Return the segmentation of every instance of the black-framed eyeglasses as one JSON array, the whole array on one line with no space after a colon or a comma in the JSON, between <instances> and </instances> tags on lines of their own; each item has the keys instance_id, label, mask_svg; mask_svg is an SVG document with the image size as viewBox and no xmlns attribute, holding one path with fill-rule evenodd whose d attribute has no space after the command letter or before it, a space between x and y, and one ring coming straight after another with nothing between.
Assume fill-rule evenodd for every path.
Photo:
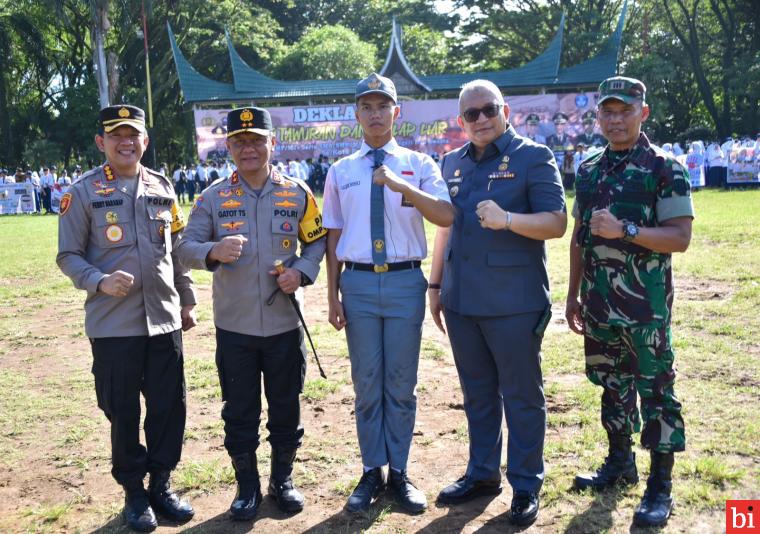
<instances>
[{"instance_id":1,"label":"black-framed eyeglasses","mask_svg":"<svg viewBox=\"0 0 760 534\"><path fill-rule=\"evenodd\" d=\"M466 122L472 123L477 121L482 112L485 116L485 117L490 119L496 117L503 105L501 104L490 104L481 108L470 108L462 112L462 116Z\"/></svg>"}]
</instances>

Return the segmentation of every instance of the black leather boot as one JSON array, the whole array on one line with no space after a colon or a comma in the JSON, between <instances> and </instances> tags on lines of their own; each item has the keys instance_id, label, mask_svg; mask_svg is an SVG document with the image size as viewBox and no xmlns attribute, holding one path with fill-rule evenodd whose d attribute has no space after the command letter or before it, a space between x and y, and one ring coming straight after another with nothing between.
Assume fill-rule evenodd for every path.
<instances>
[{"instance_id":1,"label":"black leather boot","mask_svg":"<svg viewBox=\"0 0 760 534\"><path fill-rule=\"evenodd\" d=\"M151 506L156 512L170 520L175 522L182 523L190 520L194 515L194 511L191 505L186 501L181 500L177 495L170 487L170 471L158 471L150 473L149 492L149 501Z\"/></svg>"},{"instance_id":2,"label":"black leather boot","mask_svg":"<svg viewBox=\"0 0 760 534\"><path fill-rule=\"evenodd\" d=\"M589 488L596 490L602 490L613 486L619 483L625 485L636 484L639 480L635 460L635 454L632 450L632 440L630 435L622 434L608 434L609 446L609 452L602 466L595 473L576 475L574 482L575 489L582 490Z\"/></svg>"},{"instance_id":3,"label":"black leather boot","mask_svg":"<svg viewBox=\"0 0 760 534\"><path fill-rule=\"evenodd\" d=\"M144 488L142 480L138 482L131 483L123 485L125 492L125 505L123 513L128 527L133 530L140 532L151 532L157 528L158 524L154 513L149 503L148 495Z\"/></svg>"},{"instance_id":4,"label":"black leather boot","mask_svg":"<svg viewBox=\"0 0 760 534\"><path fill-rule=\"evenodd\" d=\"M668 520L672 511L674 502L671 495L672 485L672 471L674 463L674 453L660 453L652 451L650 455L651 459L651 468L647 483L647 488L641 501L634 514L634 523L638 526L660 526L665 524Z\"/></svg>"},{"instance_id":5,"label":"black leather boot","mask_svg":"<svg viewBox=\"0 0 760 534\"><path fill-rule=\"evenodd\" d=\"M277 448L273 447L272 450L270 479L268 489L268 493L277 503L281 511L288 513L296 513L302 511L304 507L304 497L295 487L292 480L293 463L296 456L296 449L282 448Z\"/></svg>"},{"instance_id":6,"label":"black leather boot","mask_svg":"<svg viewBox=\"0 0 760 534\"><path fill-rule=\"evenodd\" d=\"M246 521L254 518L262 499L255 451L254 452L231 455L232 463L235 470L236 479L238 484L237 493L230 507L230 511L234 520Z\"/></svg>"}]
</instances>

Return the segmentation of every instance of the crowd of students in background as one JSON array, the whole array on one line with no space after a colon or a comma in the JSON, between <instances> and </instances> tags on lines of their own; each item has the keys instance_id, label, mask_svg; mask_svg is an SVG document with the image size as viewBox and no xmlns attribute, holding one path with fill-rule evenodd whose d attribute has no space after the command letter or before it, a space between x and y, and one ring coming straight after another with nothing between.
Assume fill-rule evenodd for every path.
<instances>
[{"instance_id":1,"label":"crowd of students in background","mask_svg":"<svg viewBox=\"0 0 760 534\"><path fill-rule=\"evenodd\" d=\"M722 142L687 141L683 148L678 142L661 144L661 148L677 157L688 157L693 154L701 157L690 159L703 162L705 185L709 187L722 187L726 185L727 170L730 163L760 163L760 133L754 140L749 137L737 138L727 138ZM75 165L70 172L64 168L58 169L56 165L42 166L39 170L18 168L13 172L0 167L0 183L32 183L37 213L54 213L51 204L56 192L68 188L83 172L81 165ZM192 204L196 196L217 179L229 177L235 169L234 164L225 160L220 161L209 160L195 164L177 164L171 174L177 196L182 204ZM318 158L274 160L273 164L281 173L303 180L316 193L322 193L327 172L334 160L321 154ZM604 148L599 146L586 146L578 142L573 148L566 150L559 160L565 190L573 190L574 180L581 162ZM166 176L170 175L169 167L163 163L158 170ZM433 159L438 161L440 154L432 153Z\"/></svg>"}]
</instances>

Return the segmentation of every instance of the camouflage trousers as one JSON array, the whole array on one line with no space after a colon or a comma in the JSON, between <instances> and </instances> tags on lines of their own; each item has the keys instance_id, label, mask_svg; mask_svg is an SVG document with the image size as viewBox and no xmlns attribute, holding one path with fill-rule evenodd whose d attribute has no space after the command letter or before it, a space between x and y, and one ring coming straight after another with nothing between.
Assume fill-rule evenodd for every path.
<instances>
[{"instance_id":1,"label":"camouflage trousers","mask_svg":"<svg viewBox=\"0 0 760 534\"><path fill-rule=\"evenodd\" d=\"M671 332L669 326L618 327L596 323L588 318L585 323L584 341L586 360L586 374L591 382L603 388L601 403L601 422L606 431L611 434L631 434L641 431L641 418L644 424L640 442L644 448L663 453L683 451L685 447L684 421L681 415L681 405L677 399L674 390L675 372L673 368L674 354L671 347ZM637 405L637 393L641 400L641 417Z\"/></svg>"}]
</instances>

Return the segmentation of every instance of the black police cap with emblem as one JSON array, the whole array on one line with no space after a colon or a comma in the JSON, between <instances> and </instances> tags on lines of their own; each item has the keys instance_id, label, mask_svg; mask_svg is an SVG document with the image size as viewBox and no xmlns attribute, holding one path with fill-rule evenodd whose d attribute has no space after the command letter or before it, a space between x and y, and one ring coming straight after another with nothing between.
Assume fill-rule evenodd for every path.
<instances>
[{"instance_id":1,"label":"black police cap with emblem","mask_svg":"<svg viewBox=\"0 0 760 534\"><path fill-rule=\"evenodd\" d=\"M605 100L614 99L620 100L627 104L632 104L636 102L644 102L646 90L644 83L636 79L619 76L606 79L599 86L600 97L597 104L602 104Z\"/></svg>"},{"instance_id":2,"label":"black police cap with emblem","mask_svg":"<svg viewBox=\"0 0 760 534\"><path fill-rule=\"evenodd\" d=\"M553 122L556 124L564 124L568 122L568 117L565 113L559 112L553 116Z\"/></svg>"},{"instance_id":3,"label":"black police cap with emblem","mask_svg":"<svg viewBox=\"0 0 760 534\"><path fill-rule=\"evenodd\" d=\"M395 86L392 80L376 73L372 73L366 78L362 80L357 84L355 92L355 99L357 102L360 97L370 94L382 94L388 97L396 104L397 102L397 95Z\"/></svg>"},{"instance_id":4,"label":"black police cap with emblem","mask_svg":"<svg viewBox=\"0 0 760 534\"><path fill-rule=\"evenodd\" d=\"M535 113L532 113L527 116L526 120L526 124L532 125L536 125L540 123L540 119L539 115Z\"/></svg>"},{"instance_id":5,"label":"black police cap with emblem","mask_svg":"<svg viewBox=\"0 0 760 534\"><path fill-rule=\"evenodd\" d=\"M265 136L270 135L273 127L270 113L266 109L255 107L248 107L231 110L227 115L227 139L240 133L249 132Z\"/></svg>"},{"instance_id":6,"label":"black police cap with emblem","mask_svg":"<svg viewBox=\"0 0 760 534\"><path fill-rule=\"evenodd\" d=\"M596 113L593 111L589 110L585 112L584 112L582 116L582 123L585 124L594 123L596 119Z\"/></svg>"},{"instance_id":7,"label":"black police cap with emblem","mask_svg":"<svg viewBox=\"0 0 760 534\"><path fill-rule=\"evenodd\" d=\"M141 108L129 105L115 105L104 108L100 110L100 121L103 129L107 134L120 126L126 125L134 128L141 132L146 133L145 122L145 113Z\"/></svg>"}]
</instances>

